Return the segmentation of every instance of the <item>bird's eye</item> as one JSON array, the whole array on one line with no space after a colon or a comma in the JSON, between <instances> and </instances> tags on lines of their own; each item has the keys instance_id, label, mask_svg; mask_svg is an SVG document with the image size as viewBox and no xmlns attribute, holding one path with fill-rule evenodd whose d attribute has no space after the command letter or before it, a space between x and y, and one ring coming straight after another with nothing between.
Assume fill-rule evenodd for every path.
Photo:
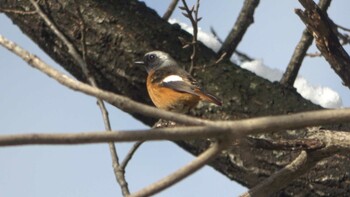
<instances>
[{"instance_id":1,"label":"bird's eye","mask_svg":"<svg viewBox=\"0 0 350 197\"><path fill-rule=\"evenodd\" d=\"M151 53L148 57L148 61L152 62L153 61L156 59L156 55L152 54Z\"/></svg>"}]
</instances>

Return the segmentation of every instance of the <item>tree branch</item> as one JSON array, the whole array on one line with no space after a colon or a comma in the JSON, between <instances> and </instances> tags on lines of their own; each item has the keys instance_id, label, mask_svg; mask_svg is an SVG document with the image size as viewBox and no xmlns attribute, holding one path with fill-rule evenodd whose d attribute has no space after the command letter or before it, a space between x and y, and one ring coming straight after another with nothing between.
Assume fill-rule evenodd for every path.
<instances>
[{"instance_id":1,"label":"tree branch","mask_svg":"<svg viewBox=\"0 0 350 197\"><path fill-rule=\"evenodd\" d=\"M254 59L250 57L246 54L238 50L236 50L233 52L237 55L240 62L251 61ZM223 45L223 43L222 39L218 36L214 28L212 27L210 27L210 30L211 32L221 45L222 43ZM226 55L226 52L225 54L224 52L220 58L221 58L222 56L223 60Z\"/></svg>"},{"instance_id":2,"label":"tree branch","mask_svg":"<svg viewBox=\"0 0 350 197\"><path fill-rule=\"evenodd\" d=\"M350 109L339 109L337 110L327 110L299 113L291 115L284 115L259 118L254 118L242 120L223 122L218 122L217 126L192 126L169 128L161 128L145 130L105 133L97 133L93 132L89 133L71 134L22 134L4 135L0 136L0 146L40 144L76 144L83 143L120 142L155 140L183 140L215 138L228 138L237 139L251 134L255 134L277 132L283 132L288 129L295 129L303 127L318 125L324 125L332 123L350 122ZM350 133L346 132L334 132L334 134L327 132L327 138L320 136L320 142L325 144L331 141L346 149L350 149ZM348 140L344 142L338 140Z\"/></svg>"},{"instance_id":3,"label":"tree branch","mask_svg":"<svg viewBox=\"0 0 350 197\"><path fill-rule=\"evenodd\" d=\"M198 18L198 14L200 2L200 0L197 0L197 3L190 9L187 4L186 1L187 0L182 0L183 4L183 7L180 7L180 9L185 11L183 14L185 17L189 19L192 25L193 31L192 42L186 44L184 47L185 48L188 46L192 46L192 53L190 59L191 59L191 63L189 68L187 70L191 75L195 66L196 59L197 53L197 46L198 26L198 22L202 19L200 18L202 17Z\"/></svg>"},{"instance_id":4,"label":"tree branch","mask_svg":"<svg viewBox=\"0 0 350 197\"><path fill-rule=\"evenodd\" d=\"M312 34L315 39L317 47L325 58L329 63L333 69L343 81L343 84L350 88L350 56L346 52L340 43L338 38L334 30L334 24L325 12L321 11L319 7L311 0L299 0L305 9L305 11L298 9L295 10L296 13L304 23Z\"/></svg>"},{"instance_id":5,"label":"tree branch","mask_svg":"<svg viewBox=\"0 0 350 197\"><path fill-rule=\"evenodd\" d=\"M132 158L136 151L144 142L145 141L138 141L138 143L137 141L129 151L125 157L123 161L120 166L121 171L122 170L125 170L127 165L128 165L129 162Z\"/></svg>"},{"instance_id":6,"label":"tree branch","mask_svg":"<svg viewBox=\"0 0 350 197\"><path fill-rule=\"evenodd\" d=\"M50 67L38 58L24 50L14 43L6 39L0 35L0 44L2 45L19 56L35 68L36 68L55 79L62 84L68 87L105 100L115 105L128 112L138 113L152 117L165 119L184 124L195 125L205 125L214 127L218 127L222 129L230 129L234 128L240 130L240 134L245 135L262 132L267 130L276 131L283 129L295 129L310 126L345 122L350 120L350 109L324 110L299 113L288 115L283 115L271 117L264 117L248 119L236 121L214 121L204 120L180 114L157 109L131 100L125 97L95 88L75 80ZM234 132L230 134L236 134Z\"/></svg>"},{"instance_id":7,"label":"tree branch","mask_svg":"<svg viewBox=\"0 0 350 197\"><path fill-rule=\"evenodd\" d=\"M302 36L299 42L296 47L288 65L285 72L284 72L283 76L280 81L281 84L288 87L293 87L293 85L297 77L300 68L308 49L311 45L313 40L312 36L307 29L305 29L302 34ZM318 5L322 11L326 12L329 6L330 6L331 0L320 0L318 4Z\"/></svg>"},{"instance_id":8,"label":"tree branch","mask_svg":"<svg viewBox=\"0 0 350 197\"><path fill-rule=\"evenodd\" d=\"M37 12L58 38L66 45L68 49L68 53L73 57L80 67L88 81L93 87L97 87L96 81L90 73L86 61L86 56L85 33L85 24L80 9L79 4L75 1L74 1L77 7L78 16L80 20L82 30L82 38L83 58L76 49L73 43L70 42L66 37L50 19L44 12L41 8L39 4L34 0L29 0L35 8ZM121 188L122 192L124 196L128 195L129 193L128 185L125 179L124 173L119 170L119 160L116 148L114 143L109 143L109 148L112 160L112 165L115 176L117 181ZM109 119L108 112L102 99L96 97L98 105L102 114L103 121L105 126L106 132L112 131Z\"/></svg>"},{"instance_id":9,"label":"tree branch","mask_svg":"<svg viewBox=\"0 0 350 197\"><path fill-rule=\"evenodd\" d=\"M180 181L195 172L201 168L216 157L221 151L227 147L228 143L227 141L223 142L217 142L213 144L213 145L191 162L188 164L184 166L175 172L160 180L142 189L141 190L130 195L130 197L150 196L159 192L163 190Z\"/></svg>"},{"instance_id":10,"label":"tree branch","mask_svg":"<svg viewBox=\"0 0 350 197\"><path fill-rule=\"evenodd\" d=\"M239 43L242 39L249 26L254 22L254 17L253 19L254 12L257 7L259 3L259 0L244 0L244 4L238 17L236 22L235 22L234 26L224 41L222 46L218 52L218 54L219 58L222 54L226 53L225 59L230 59L230 58L234 52Z\"/></svg>"},{"instance_id":11,"label":"tree branch","mask_svg":"<svg viewBox=\"0 0 350 197\"><path fill-rule=\"evenodd\" d=\"M293 160L295 161L293 161L282 169L277 172L254 187L247 192L241 195L241 197L250 197L269 196L278 191L287 185L291 182L296 178L295 173L307 162L307 155L306 151L301 151L301 152L298 157ZM293 176L293 179L290 177Z\"/></svg>"},{"instance_id":12,"label":"tree branch","mask_svg":"<svg viewBox=\"0 0 350 197\"><path fill-rule=\"evenodd\" d=\"M88 58L94 71L92 73L101 88L122 94L139 101L149 102L144 84L144 78L146 74L143 69L132 65L133 61L138 58L146 51L153 50L155 46L161 50L168 50L177 59L183 63L187 63L186 50L182 50L177 38L179 36L190 39L186 33L173 28L141 3L132 1L112 1L107 4L99 1L80 1L88 31L87 36L87 42L89 47ZM319 107L310 103L292 91L260 79L245 71L233 66L224 60L220 65L230 69L224 70L211 67L198 70L198 77L215 89L227 100L226 105L219 109L204 105L196 110L194 115L214 119L238 119L244 117L263 116L269 114L285 114L299 111L319 109ZM271 169L277 169L275 162L288 162L288 151L283 158L269 157L271 151L260 150L253 147L249 150L250 158L244 158L246 151L237 151L234 147L209 164L222 173L248 187L252 187L263 174L267 176L271 174ZM43 23L40 18L32 15L25 16L7 13L12 20L17 25L55 60L73 75L80 80L84 79L79 68L75 68L75 63L57 38ZM313 176L314 170L310 171L310 179L300 178L297 183L289 186L284 190L284 195L306 195L316 190L321 192L332 190L328 183L331 181L341 193L346 194L348 187L348 177L343 177L341 173L336 174L334 168L344 172L349 171L348 158L335 156L333 162L327 162L317 170L317 174ZM80 39L79 24L77 24L74 6L60 7L60 2L48 1L51 17L60 22L60 26L69 40L79 46ZM204 62L214 62L216 58L213 52L199 43L200 53L197 61ZM29 11L28 1L12 1L0 0L0 7L18 9L24 8ZM196 154L208 145L206 140L197 140L193 142L186 142L186 150ZM274 133L286 140L290 136L303 138L304 130L297 130L292 134L288 132ZM150 125L154 122L154 119L133 113L134 116ZM348 124L332 125L346 130L350 128ZM124 77L113 71L121 71L132 78ZM266 162L248 162L256 159L262 159ZM249 88L252 83L257 84L256 88ZM132 79L137 77L141 83ZM327 179L319 179L325 175ZM304 187L305 183L311 187ZM326 175L332 172L332 176ZM72 4L71 0L66 3ZM336 179L329 178L335 176Z\"/></svg>"},{"instance_id":13,"label":"tree branch","mask_svg":"<svg viewBox=\"0 0 350 197\"><path fill-rule=\"evenodd\" d=\"M172 0L172 1L169 6L165 13L164 14L162 18L167 21L168 21L176 7L176 4L177 6L179 0Z\"/></svg>"},{"instance_id":14,"label":"tree branch","mask_svg":"<svg viewBox=\"0 0 350 197\"><path fill-rule=\"evenodd\" d=\"M39 58L18 46L18 45L8 40L0 34L0 44L20 57L30 65L35 68L41 71L50 77L69 88L104 100L112 104L120 109L129 113L135 113L142 114L146 116L162 119L170 120L179 123L189 125L203 125L211 122L211 121L195 118L190 116L172 112L158 109L132 100L126 97L110 92L99 89L73 79L57 70L51 67L45 63Z\"/></svg>"}]
</instances>

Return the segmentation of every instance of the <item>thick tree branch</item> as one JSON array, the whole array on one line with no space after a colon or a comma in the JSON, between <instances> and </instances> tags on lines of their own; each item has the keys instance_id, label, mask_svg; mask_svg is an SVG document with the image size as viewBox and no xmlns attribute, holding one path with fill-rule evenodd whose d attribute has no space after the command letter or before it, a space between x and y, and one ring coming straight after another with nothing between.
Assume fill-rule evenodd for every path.
<instances>
[{"instance_id":1,"label":"thick tree branch","mask_svg":"<svg viewBox=\"0 0 350 197\"><path fill-rule=\"evenodd\" d=\"M246 54L240 51L236 50L235 49L234 54L236 54L237 55L240 62L251 61L254 59L250 57ZM214 28L212 27L210 27L210 30L211 32L221 45L222 43L223 45L223 43L222 39L218 36ZM224 58L226 55L226 53L225 53L220 57Z\"/></svg>"},{"instance_id":2,"label":"thick tree branch","mask_svg":"<svg viewBox=\"0 0 350 197\"><path fill-rule=\"evenodd\" d=\"M309 47L311 46L313 39L312 35L311 35L307 29L305 29L302 34L302 36L299 42L296 47L289 63L280 81L281 84L285 86L292 87L295 81L302 63L305 56ZM320 0L318 4L318 5L322 11L326 12L329 6L330 6L331 0Z\"/></svg>"},{"instance_id":3,"label":"thick tree branch","mask_svg":"<svg viewBox=\"0 0 350 197\"><path fill-rule=\"evenodd\" d=\"M193 126L169 128L160 128L149 130L131 131L107 133L96 133L64 134L17 134L0 136L0 146L39 144L76 144L83 143L118 142L140 141L151 140L179 140L184 139L188 140L195 139L220 138L224 137L228 138L237 139L251 134L255 134L277 132L281 132L288 129L295 129L308 126L321 125L344 122L350 121L350 109L345 110L326 110L311 112L307 112L290 115L284 115L260 118L253 118L245 120L229 121L226 123L222 122L217 124L217 126ZM324 140L328 143L337 143L345 149L350 148L350 134L346 132L335 132L334 135L327 133L327 138L320 136L320 141ZM348 141L343 142L346 138ZM317 148L322 148L322 145Z\"/></svg>"},{"instance_id":4,"label":"thick tree branch","mask_svg":"<svg viewBox=\"0 0 350 197\"><path fill-rule=\"evenodd\" d=\"M332 156L336 154L342 154L347 155L349 147L348 142L347 132L337 132L325 130L323 131L319 131L309 139L314 139L320 141L324 144L324 147L320 147L317 149L307 151L307 154L304 150L295 160L271 176L255 186L242 196L247 197L252 196L269 196L285 187L296 179L301 176L307 172L316 165L322 160L328 157ZM338 147L344 147L344 149Z\"/></svg>"},{"instance_id":5,"label":"thick tree branch","mask_svg":"<svg viewBox=\"0 0 350 197\"><path fill-rule=\"evenodd\" d=\"M218 52L219 57L226 52L225 59L229 59L231 57L239 43L242 39L249 26L254 22L254 17L253 19L254 12L257 7L259 3L259 0L245 0L244 3L243 7L234 25L234 26L224 41L222 46Z\"/></svg>"},{"instance_id":6,"label":"thick tree branch","mask_svg":"<svg viewBox=\"0 0 350 197\"><path fill-rule=\"evenodd\" d=\"M329 63L333 69L343 81L343 84L350 87L350 56L346 52L340 43L338 38L334 30L334 24L325 12L321 11L319 7L311 0L299 0L305 9L305 11L298 9L295 10L296 13L304 23L312 34L315 39L317 47L325 58Z\"/></svg>"},{"instance_id":7,"label":"thick tree branch","mask_svg":"<svg viewBox=\"0 0 350 197\"><path fill-rule=\"evenodd\" d=\"M169 19L171 16L176 7L176 4L177 6L179 0L172 0L168 8L164 14L162 18L165 20L169 20Z\"/></svg>"},{"instance_id":8,"label":"thick tree branch","mask_svg":"<svg viewBox=\"0 0 350 197\"><path fill-rule=\"evenodd\" d=\"M292 162L265 180L242 195L240 196L243 197L258 197L269 196L275 192L279 191L281 189L288 184L294 180L295 179L291 179L291 175L297 173L295 172L303 166L307 160L307 154L305 151L301 151L301 152L297 158ZM292 177L297 178L295 175Z\"/></svg>"}]
</instances>

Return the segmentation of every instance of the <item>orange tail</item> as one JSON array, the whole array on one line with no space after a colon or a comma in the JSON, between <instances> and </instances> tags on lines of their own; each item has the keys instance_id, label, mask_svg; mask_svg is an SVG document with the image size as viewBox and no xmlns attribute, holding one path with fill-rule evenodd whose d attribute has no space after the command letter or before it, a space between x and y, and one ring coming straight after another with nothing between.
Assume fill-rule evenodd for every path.
<instances>
[{"instance_id":1,"label":"orange tail","mask_svg":"<svg viewBox=\"0 0 350 197\"><path fill-rule=\"evenodd\" d=\"M203 91L199 90L195 90L195 92L199 95L201 100L213 103L219 106L222 106L222 103L220 99L214 96L213 95Z\"/></svg>"}]
</instances>

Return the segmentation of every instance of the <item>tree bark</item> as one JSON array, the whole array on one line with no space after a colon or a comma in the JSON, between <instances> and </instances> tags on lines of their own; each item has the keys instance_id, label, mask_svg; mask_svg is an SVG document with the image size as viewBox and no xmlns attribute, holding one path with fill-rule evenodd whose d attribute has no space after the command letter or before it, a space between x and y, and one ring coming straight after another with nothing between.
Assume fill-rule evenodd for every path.
<instances>
[{"instance_id":1,"label":"tree bark","mask_svg":"<svg viewBox=\"0 0 350 197\"><path fill-rule=\"evenodd\" d=\"M82 49L81 39L82 31L77 11L77 6L81 9L86 30L85 34L87 46L87 63L100 88L125 95L135 100L152 105L145 88L146 73L143 67L136 66L132 63L141 59L144 53L153 50L160 50L168 52L178 61L183 64L190 64L190 49L183 49L179 36L191 41L191 36L177 25L171 25L142 3L130 0L99 1L89 0L80 0L78 6L73 0L47 1L42 7L52 20L77 48L81 53ZM208 106L202 106L195 109L192 114L199 117L224 120L239 119L268 115L284 114L319 109L320 107L303 98L293 89L286 89L277 83L272 83L234 65L230 62L225 61L213 66L206 66L194 71L195 77L211 92L215 92L223 101L224 105L220 108ZM289 163L298 155L299 151L287 150L274 150L264 149L255 145L250 139L233 142L230 149L224 152L217 159L209 164L229 178L238 182L248 187L252 187ZM348 157L336 155L319 164L305 175L275 195L296 196L319 196L330 194L345 195L350 189ZM59 39L54 35L36 13L20 14L12 12L6 12L7 16L27 35L58 63L79 80L86 81L79 67L69 55L67 49ZM302 129L296 131L280 132L264 136L272 139L298 139L309 138L318 132ZM197 65L212 65L216 60L217 55L199 42ZM35 10L28 1L0 0L0 9L30 11ZM182 141L177 143L186 150L196 155L203 151L208 145L207 141ZM131 115L151 126L156 120L136 114ZM331 125L334 130L349 130L349 125ZM255 141L263 136L254 136Z\"/></svg>"},{"instance_id":2,"label":"tree bark","mask_svg":"<svg viewBox=\"0 0 350 197\"><path fill-rule=\"evenodd\" d=\"M298 0L304 6L305 10L297 9L295 11L296 13L304 23L307 27L308 31L312 34L315 39L316 46L327 61L328 61L332 68L342 80L344 85L350 88L350 66L349 68L350 61L350 57L340 43L336 33L337 31L336 27L333 22L328 16L327 13L323 12L312 0Z\"/></svg>"}]
</instances>

